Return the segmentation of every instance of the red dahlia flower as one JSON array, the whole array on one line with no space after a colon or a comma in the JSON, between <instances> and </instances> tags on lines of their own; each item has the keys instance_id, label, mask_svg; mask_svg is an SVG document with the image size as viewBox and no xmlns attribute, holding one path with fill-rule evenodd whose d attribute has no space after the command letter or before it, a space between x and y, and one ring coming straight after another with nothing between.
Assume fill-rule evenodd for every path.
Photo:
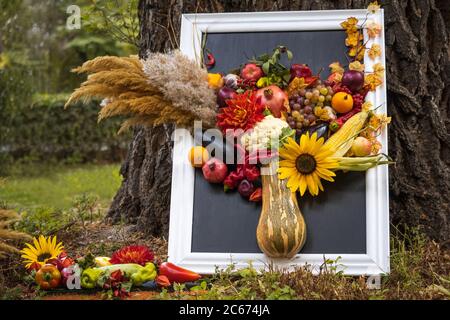
<instances>
[{"instance_id":1,"label":"red dahlia flower","mask_svg":"<svg viewBox=\"0 0 450 320\"><path fill-rule=\"evenodd\" d=\"M145 246L133 245L132 246L128 246L121 249L113 253L112 257L109 261L113 264L119 264L134 263L139 264L143 266L148 262L152 262L154 259L154 253Z\"/></svg>"},{"instance_id":2,"label":"red dahlia flower","mask_svg":"<svg viewBox=\"0 0 450 320\"><path fill-rule=\"evenodd\" d=\"M225 133L227 129L240 129L247 130L253 128L255 124L261 121L264 117L264 106L260 103L260 99L257 99L255 92L248 91L237 95L235 99L230 99L226 101L227 107L222 108L217 116L217 126Z\"/></svg>"}]
</instances>

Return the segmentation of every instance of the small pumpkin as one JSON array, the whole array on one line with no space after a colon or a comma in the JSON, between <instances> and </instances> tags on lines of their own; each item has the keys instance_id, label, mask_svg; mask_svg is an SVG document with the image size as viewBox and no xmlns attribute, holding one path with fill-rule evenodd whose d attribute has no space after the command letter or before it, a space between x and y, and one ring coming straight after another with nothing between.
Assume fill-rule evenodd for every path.
<instances>
[{"instance_id":1,"label":"small pumpkin","mask_svg":"<svg viewBox=\"0 0 450 320\"><path fill-rule=\"evenodd\" d=\"M272 258L291 258L301 250L306 240L306 225L298 205L296 194L291 192L287 185L287 180L281 180L276 173L276 163L272 162L267 168L269 174L262 175L262 209L257 228L257 242L260 249L268 256Z\"/></svg>"},{"instance_id":2,"label":"small pumpkin","mask_svg":"<svg viewBox=\"0 0 450 320\"><path fill-rule=\"evenodd\" d=\"M337 112L340 113L346 113L353 109L353 96L345 92L339 92L335 94L334 94L331 101L332 108Z\"/></svg>"}]
</instances>

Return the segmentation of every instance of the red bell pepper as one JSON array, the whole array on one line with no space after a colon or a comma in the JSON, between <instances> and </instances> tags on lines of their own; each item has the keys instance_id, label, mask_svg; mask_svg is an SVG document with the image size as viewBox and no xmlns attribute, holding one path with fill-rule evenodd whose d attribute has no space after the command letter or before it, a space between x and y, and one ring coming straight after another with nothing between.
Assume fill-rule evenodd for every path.
<instances>
[{"instance_id":1,"label":"red bell pepper","mask_svg":"<svg viewBox=\"0 0 450 320\"><path fill-rule=\"evenodd\" d=\"M180 283L196 281L202 277L200 275L192 271L177 266L172 263L168 262L163 262L159 267L159 275L166 276L171 283L174 282Z\"/></svg>"}]
</instances>

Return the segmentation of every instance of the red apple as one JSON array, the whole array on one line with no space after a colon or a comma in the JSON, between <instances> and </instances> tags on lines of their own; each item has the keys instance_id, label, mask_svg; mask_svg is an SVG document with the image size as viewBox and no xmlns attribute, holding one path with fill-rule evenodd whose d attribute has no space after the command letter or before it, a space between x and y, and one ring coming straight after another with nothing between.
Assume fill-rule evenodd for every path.
<instances>
[{"instance_id":1,"label":"red apple","mask_svg":"<svg viewBox=\"0 0 450 320\"><path fill-rule=\"evenodd\" d=\"M290 70L291 76L290 81L291 81L296 77L300 77L298 78L304 77L304 78L313 76L312 75L312 72L310 68L305 64L292 64Z\"/></svg>"},{"instance_id":2,"label":"red apple","mask_svg":"<svg viewBox=\"0 0 450 320\"><path fill-rule=\"evenodd\" d=\"M261 104L266 107L269 108L274 117L280 118L283 111L286 111L285 102L286 104L288 100L288 96L282 89L275 85L272 85L267 87L259 89L256 94L256 98L259 99Z\"/></svg>"},{"instance_id":3,"label":"red apple","mask_svg":"<svg viewBox=\"0 0 450 320\"><path fill-rule=\"evenodd\" d=\"M256 81L260 79L263 75L263 71L260 67L255 64L251 63L245 65L241 71L241 77L245 80L252 81Z\"/></svg>"},{"instance_id":4,"label":"red apple","mask_svg":"<svg viewBox=\"0 0 450 320\"><path fill-rule=\"evenodd\" d=\"M367 156L371 154L372 146L371 142L367 139L363 137L358 137L353 141L351 149L355 156L362 157Z\"/></svg>"},{"instance_id":5,"label":"red apple","mask_svg":"<svg viewBox=\"0 0 450 320\"><path fill-rule=\"evenodd\" d=\"M354 70L349 70L345 72L344 73L342 77L341 83L354 93L356 93L361 90L364 84L364 75L362 72Z\"/></svg>"}]
</instances>

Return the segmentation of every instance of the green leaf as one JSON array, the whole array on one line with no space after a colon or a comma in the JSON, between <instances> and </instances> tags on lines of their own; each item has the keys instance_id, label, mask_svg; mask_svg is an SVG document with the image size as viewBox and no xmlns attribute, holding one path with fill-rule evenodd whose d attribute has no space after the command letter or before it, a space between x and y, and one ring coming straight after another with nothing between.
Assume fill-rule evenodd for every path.
<instances>
[{"instance_id":1,"label":"green leaf","mask_svg":"<svg viewBox=\"0 0 450 320\"><path fill-rule=\"evenodd\" d=\"M289 82L291 76L290 73L285 74L283 75L283 79L286 83L290 83Z\"/></svg>"},{"instance_id":2,"label":"green leaf","mask_svg":"<svg viewBox=\"0 0 450 320\"><path fill-rule=\"evenodd\" d=\"M287 56L288 60L292 60L293 59L293 55L291 51L289 50L287 50Z\"/></svg>"},{"instance_id":3,"label":"green leaf","mask_svg":"<svg viewBox=\"0 0 450 320\"><path fill-rule=\"evenodd\" d=\"M267 75L269 74L270 62L269 61L265 62L262 66L263 72Z\"/></svg>"},{"instance_id":4,"label":"green leaf","mask_svg":"<svg viewBox=\"0 0 450 320\"><path fill-rule=\"evenodd\" d=\"M271 110L266 107L264 111L263 110L263 115L266 116L272 115Z\"/></svg>"}]
</instances>

